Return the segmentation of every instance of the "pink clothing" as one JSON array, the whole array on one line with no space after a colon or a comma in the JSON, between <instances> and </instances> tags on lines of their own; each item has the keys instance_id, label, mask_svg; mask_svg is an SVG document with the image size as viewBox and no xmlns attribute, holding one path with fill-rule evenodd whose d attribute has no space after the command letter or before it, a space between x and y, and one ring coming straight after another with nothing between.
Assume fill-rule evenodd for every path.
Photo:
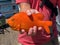
<instances>
[{"instance_id":1,"label":"pink clothing","mask_svg":"<svg viewBox=\"0 0 60 45\"><path fill-rule=\"evenodd\" d=\"M34 36L27 36L27 34L26 33L22 34L19 34L18 39L19 43L22 43L24 45L41 45L49 41L50 39L50 35L46 34L46 33L43 29L42 31L38 31L38 33ZM42 15L43 13L45 17L44 20L49 20L51 12L50 8L49 10L45 5L42 10L39 6L39 5L41 2L41 0L28 0L30 1L24 0L16 0L16 3L27 2L29 2L31 4L31 8L36 9L42 13ZM53 25L54 35L57 36L57 32L55 20L55 16L52 20L53 20ZM54 5L55 6L56 6L56 2L60 8L60 3L59 5L60 0L57 2L57 0L52 0L54 1L51 0L51 1Z\"/></svg>"},{"instance_id":2,"label":"pink clothing","mask_svg":"<svg viewBox=\"0 0 60 45\"><path fill-rule=\"evenodd\" d=\"M27 0L16 0L16 3L27 2Z\"/></svg>"}]
</instances>

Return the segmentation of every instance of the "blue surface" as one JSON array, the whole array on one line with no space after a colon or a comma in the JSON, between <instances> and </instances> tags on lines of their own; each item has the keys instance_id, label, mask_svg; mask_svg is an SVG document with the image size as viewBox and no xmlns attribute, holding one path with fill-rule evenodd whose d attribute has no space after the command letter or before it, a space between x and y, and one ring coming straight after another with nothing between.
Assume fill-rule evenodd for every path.
<instances>
[{"instance_id":1,"label":"blue surface","mask_svg":"<svg viewBox=\"0 0 60 45\"><path fill-rule=\"evenodd\" d=\"M11 1L8 1L6 0L5 2L4 0L0 0L0 4L1 6L0 6L0 12L10 12L10 13L4 14L5 17L7 18L13 15L14 14L14 11L18 12L18 6L14 4L15 7L16 9L13 9L13 5L11 5ZM11 12L11 11L13 11ZM12 13L13 12L13 13Z\"/></svg>"},{"instance_id":2,"label":"blue surface","mask_svg":"<svg viewBox=\"0 0 60 45\"><path fill-rule=\"evenodd\" d=\"M1 1L12 1L10 0L0 0Z\"/></svg>"}]
</instances>

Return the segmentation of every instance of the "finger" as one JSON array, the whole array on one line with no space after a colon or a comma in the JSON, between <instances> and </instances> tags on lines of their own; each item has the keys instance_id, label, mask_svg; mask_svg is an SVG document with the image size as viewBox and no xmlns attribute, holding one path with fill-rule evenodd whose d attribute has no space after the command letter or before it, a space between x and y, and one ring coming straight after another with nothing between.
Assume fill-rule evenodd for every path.
<instances>
[{"instance_id":1,"label":"finger","mask_svg":"<svg viewBox=\"0 0 60 45\"><path fill-rule=\"evenodd\" d=\"M35 13L39 13L39 11L35 10Z\"/></svg>"},{"instance_id":2,"label":"finger","mask_svg":"<svg viewBox=\"0 0 60 45\"><path fill-rule=\"evenodd\" d=\"M33 29L33 34L35 35L37 31L37 26L34 26Z\"/></svg>"},{"instance_id":3,"label":"finger","mask_svg":"<svg viewBox=\"0 0 60 45\"><path fill-rule=\"evenodd\" d=\"M31 35L32 33L33 28L30 28L28 32L28 35Z\"/></svg>"},{"instance_id":4,"label":"finger","mask_svg":"<svg viewBox=\"0 0 60 45\"><path fill-rule=\"evenodd\" d=\"M26 12L29 17L31 14L32 14L30 10L27 10Z\"/></svg>"},{"instance_id":5,"label":"finger","mask_svg":"<svg viewBox=\"0 0 60 45\"><path fill-rule=\"evenodd\" d=\"M42 28L43 27L38 27L38 30L41 30Z\"/></svg>"},{"instance_id":6,"label":"finger","mask_svg":"<svg viewBox=\"0 0 60 45\"><path fill-rule=\"evenodd\" d=\"M30 10L32 14L34 13L38 13L40 12L34 9L32 9Z\"/></svg>"},{"instance_id":7,"label":"finger","mask_svg":"<svg viewBox=\"0 0 60 45\"><path fill-rule=\"evenodd\" d=\"M30 11L32 14L35 13L35 9L31 9Z\"/></svg>"},{"instance_id":8,"label":"finger","mask_svg":"<svg viewBox=\"0 0 60 45\"><path fill-rule=\"evenodd\" d=\"M21 32L20 33L22 34L26 31L23 29L19 31Z\"/></svg>"}]
</instances>

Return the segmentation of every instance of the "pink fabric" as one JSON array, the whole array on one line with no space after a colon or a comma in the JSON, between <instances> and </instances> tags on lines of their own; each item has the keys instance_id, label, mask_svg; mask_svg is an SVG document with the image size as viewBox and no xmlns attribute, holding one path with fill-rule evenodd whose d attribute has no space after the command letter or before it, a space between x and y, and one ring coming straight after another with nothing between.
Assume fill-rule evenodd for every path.
<instances>
[{"instance_id":1,"label":"pink fabric","mask_svg":"<svg viewBox=\"0 0 60 45\"><path fill-rule=\"evenodd\" d=\"M24 45L41 45L49 41L50 39L50 35L47 35L45 31L43 29L42 31L38 31L38 33L34 36L29 36L25 33L23 34L19 34L18 37L18 42L23 44ZM44 20L49 20L51 12L50 8L49 10L45 5L42 10L42 8L39 8L39 3L41 3L41 1L39 0L29 0L30 4L31 4L31 8L37 9L37 10L41 12L39 13L43 13L45 17ZM55 17L51 20L53 20L53 25L54 35L57 36L57 32L55 20L56 20ZM17 2L18 3L23 2L27 2L27 0L16 0ZM53 4L56 5L56 0L52 0L54 1L51 0Z\"/></svg>"},{"instance_id":2,"label":"pink fabric","mask_svg":"<svg viewBox=\"0 0 60 45\"><path fill-rule=\"evenodd\" d=\"M58 2L57 2L59 9L60 7L60 0L58 0Z\"/></svg>"},{"instance_id":3,"label":"pink fabric","mask_svg":"<svg viewBox=\"0 0 60 45\"><path fill-rule=\"evenodd\" d=\"M16 0L16 3L27 2L27 0Z\"/></svg>"}]
</instances>

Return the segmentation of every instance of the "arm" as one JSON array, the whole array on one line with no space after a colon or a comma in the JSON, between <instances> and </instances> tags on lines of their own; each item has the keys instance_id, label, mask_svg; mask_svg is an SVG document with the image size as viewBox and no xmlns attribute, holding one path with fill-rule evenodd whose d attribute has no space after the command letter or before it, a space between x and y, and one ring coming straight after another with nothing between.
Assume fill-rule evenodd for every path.
<instances>
[{"instance_id":1,"label":"arm","mask_svg":"<svg viewBox=\"0 0 60 45\"><path fill-rule=\"evenodd\" d=\"M27 2L22 2L18 4L19 10L19 12L25 12L29 15L33 14L34 13L40 13L36 10L31 8L30 4Z\"/></svg>"},{"instance_id":2,"label":"arm","mask_svg":"<svg viewBox=\"0 0 60 45\"><path fill-rule=\"evenodd\" d=\"M31 9L30 6L30 4L28 3L22 3L18 4L18 5L20 9L19 11L23 12L27 12L26 11Z\"/></svg>"}]
</instances>

